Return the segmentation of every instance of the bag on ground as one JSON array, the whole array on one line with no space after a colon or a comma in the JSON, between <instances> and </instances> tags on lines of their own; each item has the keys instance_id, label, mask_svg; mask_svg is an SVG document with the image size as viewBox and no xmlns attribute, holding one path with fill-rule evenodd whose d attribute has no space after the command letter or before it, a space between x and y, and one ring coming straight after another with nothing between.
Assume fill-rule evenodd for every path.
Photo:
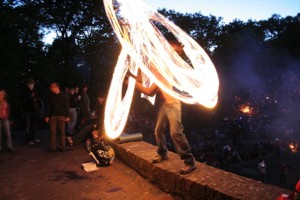
<instances>
[{"instance_id":1,"label":"bag on ground","mask_svg":"<svg viewBox=\"0 0 300 200\"><path fill-rule=\"evenodd\" d=\"M97 165L97 166L106 167L110 166L112 163L114 159L115 155L113 148L110 146L104 145L106 144L102 141L98 143L93 143L95 144L91 145L90 157L91 156Z\"/></svg>"}]
</instances>

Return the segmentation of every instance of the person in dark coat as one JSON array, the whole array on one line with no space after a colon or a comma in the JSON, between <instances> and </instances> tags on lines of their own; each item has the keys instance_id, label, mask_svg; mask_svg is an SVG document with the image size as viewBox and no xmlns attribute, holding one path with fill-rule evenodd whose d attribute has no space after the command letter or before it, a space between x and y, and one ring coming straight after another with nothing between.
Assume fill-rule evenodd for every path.
<instances>
[{"instance_id":1,"label":"person in dark coat","mask_svg":"<svg viewBox=\"0 0 300 200\"><path fill-rule=\"evenodd\" d=\"M34 145L34 144L39 142L41 140L36 139L37 121L37 115L36 110L37 112L36 105L36 100L40 98L38 98L34 87L35 87L35 81L32 79L28 79L26 82L26 87L22 95L22 106L21 111L23 118L25 122L25 131L26 143L29 145Z\"/></svg>"},{"instance_id":2,"label":"person in dark coat","mask_svg":"<svg viewBox=\"0 0 300 200\"><path fill-rule=\"evenodd\" d=\"M60 138L60 151L64 152L65 150L65 130L66 122L70 121L69 114L69 101L67 95L60 91L59 84L53 81L50 85L50 90L51 92L49 98L47 111L45 121L50 124L50 145L51 151L56 151L56 132L57 128L59 128Z\"/></svg>"}]
</instances>

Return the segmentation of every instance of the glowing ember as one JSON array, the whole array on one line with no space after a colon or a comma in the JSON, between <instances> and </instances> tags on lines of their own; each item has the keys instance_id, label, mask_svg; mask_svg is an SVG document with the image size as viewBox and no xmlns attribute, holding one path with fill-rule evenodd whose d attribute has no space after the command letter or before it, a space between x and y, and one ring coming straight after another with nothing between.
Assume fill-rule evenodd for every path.
<instances>
[{"instance_id":1,"label":"glowing ember","mask_svg":"<svg viewBox=\"0 0 300 200\"><path fill-rule=\"evenodd\" d=\"M292 141L289 145L290 150L293 152L297 152L299 147L298 148L298 143L292 143Z\"/></svg>"},{"instance_id":2,"label":"glowing ember","mask_svg":"<svg viewBox=\"0 0 300 200\"><path fill-rule=\"evenodd\" d=\"M250 114L251 112L251 110L249 106L243 106L240 110L244 113L246 113Z\"/></svg>"},{"instance_id":3,"label":"glowing ember","mask_svg":"<svg viewBox=\"0 0 300 200\"><path fill-rule=\"evenodd\" d=\"M122 46L122 50L119 57L113 76L107 99L105 111L105 126L106 132L110 138L117 138L121 133L126 123L131 103L135 85L135 80L130 78L125 96L122 99L122 83L129 69L132 74L136 75L139 67L142 72L142 79L144 86L149 87L153 82L168 94L186 103L192 104L199 103L208 108L212 108L217 104L219 83L218 76L214 66L210 59L203 49L187 34L163 16L139 0L104 0L105 9L109 20ZM174 35L176 39L184 45L184 51L193 66L191 66L178 55L155 25L155 23L159 23L167 29Z\"/></svg>"}]
</instances>

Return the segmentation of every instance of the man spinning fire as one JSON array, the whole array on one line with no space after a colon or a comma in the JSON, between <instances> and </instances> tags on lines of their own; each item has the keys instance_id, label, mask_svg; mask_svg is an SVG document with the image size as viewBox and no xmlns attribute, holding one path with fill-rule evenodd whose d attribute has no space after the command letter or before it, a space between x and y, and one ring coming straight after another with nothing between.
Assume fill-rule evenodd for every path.
<instances>
[{"instance_id":1,"label":"man spinning fire","mask_svg":"<svg viewBox=\"0 0 300 200\"><path fill-rule=\"evenodd\" d=\"M128 74L136 80L136 89L148 96L153 96L160 92L162 99L162 103L160 106L158 114L156 123L155 132L156 142L158 146L157 155L153 158L152 163L159 163L169 159L167 146L166 141L166 130L168 123L169 125L170 135L174 144L175 150L179 154L185 165L180 169L179 174L187 174L191 172L196 169L195 160L194 156L192 155L190 146L183 131L183 126L181 120L181 102L168 94L161 89L154 83L148 88L144 87L142 83L138 81L137 77L130 73ZM183 46L177 41L169 41L170 44L176 52L180 55L183 53ZM163 77L159 77L164 84L168 85L171 90L173 86L169 84Z\"/></svg>"}]
</instances>

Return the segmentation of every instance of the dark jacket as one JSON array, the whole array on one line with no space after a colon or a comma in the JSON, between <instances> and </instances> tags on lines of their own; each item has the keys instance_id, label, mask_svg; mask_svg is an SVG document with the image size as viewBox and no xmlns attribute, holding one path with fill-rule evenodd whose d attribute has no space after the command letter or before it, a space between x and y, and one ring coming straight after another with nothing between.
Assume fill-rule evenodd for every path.
<instances>
[{"instance_id":1,"label":"dark jacket","mask_svg":"<svg viewBox=\"0 0 300 200\"><path fill-rule=\"evenodd\" d=\"M90 118L91 114L90 107L90 101L88 95L86 93L82 93L82 97L80 103L80 108L82 115L83 118Z\"/></svg>"},{"instance_id":2,"label":"dark jacket","mask_svg":"<svg viewBox=\"0 0 300 200\"><path fill-rule=\"evenodd\" d=\"M68 97L69 95L69 107L72 108L77 108L78 106L78 97L76 97L74 93L74 95L69 94Z\"/></svg>"},{"instance_id":3,"label":"dark jacket","mask_svg":"<svg viewBox=\"0 0 300 200\"><path fill-rule=\"evenodd\" d=\"M51 116L62 116L69 117L69 103L68 96L61 92L58 94L57 94L51 92L50 94L48 103L46 116L48 117Z\"/></svg>"},{"instance_id":4,"label":"dark jacket","mask_svg":"<svg viewBox=\"0 0 300 200\"><path fill-rule=\"evenodd\" d=\"M34 110L34 99L36 96L36 92L34 90L30 90L30 89L26 87L22 95L22 110L25 112L32 112L33 114Z\"/></svg>"}]
</instances>

